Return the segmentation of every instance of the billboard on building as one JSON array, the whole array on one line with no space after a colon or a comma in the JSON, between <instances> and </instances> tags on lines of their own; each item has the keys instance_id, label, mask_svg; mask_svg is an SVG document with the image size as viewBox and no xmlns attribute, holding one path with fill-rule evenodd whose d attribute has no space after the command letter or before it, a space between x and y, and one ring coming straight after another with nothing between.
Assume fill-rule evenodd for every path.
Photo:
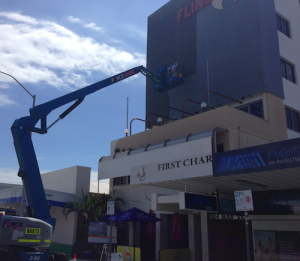
<instances>
[{"instance_id":1,"label":"billboard on building","mask_svg":"<svg viewBox=\"0 0 300 261\"><path fill-rule=\"evenodd\" d=\"M257 146L236 150L213 154L213 176L216 177L249 173L282 169L293 168L300 167L300 138L296 138L298 139L293 139Z\"/></svg>"}]
</instances>

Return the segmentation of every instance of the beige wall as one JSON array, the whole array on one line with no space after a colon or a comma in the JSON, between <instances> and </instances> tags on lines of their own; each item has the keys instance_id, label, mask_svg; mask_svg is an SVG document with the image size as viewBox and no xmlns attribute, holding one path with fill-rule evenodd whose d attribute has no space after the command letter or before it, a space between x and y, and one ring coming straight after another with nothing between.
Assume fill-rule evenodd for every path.
<instances>
[{"instance_id":1,"label":"beige wall","mask_svg":"<svg viewBox=\"0 0 300 261\"><path fill-rule=\"evenodd\" d=\"M224 150L231 150L279 141L287 139L287 133L285 113L285 108L282 99L264 91L263 96L265 116L266 119L262 119L239 110L228 106L224 106L201 114L196 115L174 122L120 139L112 142L112 154L115 148L122 150L135 149L146 146L149 144L155 144L163 142L167 140L174 139L186 136L190 134L194 134L212 130L217 127L228 131L217 134L217 143L224 143Z\"/></svg>"}]
</instances>

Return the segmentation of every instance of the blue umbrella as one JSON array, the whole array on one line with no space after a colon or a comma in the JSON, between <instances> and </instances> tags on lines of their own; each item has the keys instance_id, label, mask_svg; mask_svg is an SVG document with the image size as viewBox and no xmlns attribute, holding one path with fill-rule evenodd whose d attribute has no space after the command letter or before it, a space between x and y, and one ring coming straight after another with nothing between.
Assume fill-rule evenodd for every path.
<instances>
[{"instance_id":1,"label":"blue umbrella","mask_svg":"<svg viewBox=\"0 0 300 261\"><path fill-rule=\"evenodd\" d=\"M124 212L117 216L115 221L126 221L130 222L131 221L133 222L134 234L133 232L134 238L133 243L134 251L133 261L135 261L135 225L136 221L153 222L157 222L162 220L160 219L155 217L139 209L134 207L134 208L128 210Z\"/></svg>"},{"instance_id":2,"label":"blue umbrella","mask_svg":"<svg viewBox=\"0 0 300 261\"><path fill-rule=\"evenodd\" d=\"M115 221L136 221L153 222L157 222L162 220L158 218L145 212L139 209L134 207L134 208L128 210L122 213L117 216Z\"/></svg>"}]
</instances>

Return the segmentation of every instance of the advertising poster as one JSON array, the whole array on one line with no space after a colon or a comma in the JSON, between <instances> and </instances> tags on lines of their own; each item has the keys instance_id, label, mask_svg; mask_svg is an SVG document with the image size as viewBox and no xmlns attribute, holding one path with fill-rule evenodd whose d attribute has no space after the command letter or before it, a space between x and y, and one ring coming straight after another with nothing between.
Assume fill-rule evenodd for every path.
<instances>
[{"instance_id":1,"label":"advertising poster","mask_svg":"<svg viewBox=\"0 0 300 261\"><path fill-rule=\"evenodd\" d=\"M122 254L123 257L123 261L133 261L133 254L134 248L135 250L135 259L134 261L141 261L141 252L140 248L136 247L135 248L131 247L127 246L117 246L117 252Z\"/></svg>"},{"instance_id":2,"label":"advertising poster","mask_svg":"<svg viewBox=\"0 0 300 261\"><path fill-rule=\"evenodd\" d=\"M91 222L89 227L88 238L88 242L93 243L109 243L110 241L110 227L109 223L105 222ZM112 243L117 243L117 231L116 226L113 226L112 229Z\"/></svg>"},{"instance_id":3,"label":"advertising poster","mask_svg":"<svg viewBox=\"0 0 300 261\"><path fill-rule=\"evenodd\" d=\"M255 261L300 261L300 231L253 231L254 249L254 253Z\"/></svg>"},{"instance_id":4,"label":"advertising poster","mask_svg":"<svg viewBox=\"0 0 300 261\"><path fill-rule=\"evenodd\" d=\"M254 260L257 261L279 261L277 258L276 234L276 232L274 231L253 231L253 237L254 243L253 241L254 249Z\"/></svg>"}]
</instances>

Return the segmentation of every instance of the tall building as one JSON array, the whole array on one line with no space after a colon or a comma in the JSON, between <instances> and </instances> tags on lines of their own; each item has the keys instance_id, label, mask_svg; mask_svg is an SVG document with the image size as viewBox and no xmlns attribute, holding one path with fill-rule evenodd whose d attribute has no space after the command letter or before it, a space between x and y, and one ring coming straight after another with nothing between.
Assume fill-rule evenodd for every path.
<instances>
[{"instance_id":1,"label":"tall building","mask_svg":"<svg viewBox=\"0 0 300 261\"><path fill-rule=\"evenodd\" d=\"M191 260L247 260L244 213L235 210L234 191L252 190L255 211L249 213L250 225L251 259L259 261L262 255L270 261L299 255L300 232L300 193L298 148L300 147L299 102L300 92L298 78L300 74L300 4L298 0L172 0L148 17L147 68L153 72L163 65L169 66L178 63L185 82L181 85L161 93L153 89L154 85L149 79L146 85L146 105L145 126L147 130L112 142L111 156L101 158L99 162L99 179L111 178L111 185L117 188L128 204L126 208L134 206L147 210L151 207L162 221L157 223L155 246L157 261L160 249L190 248ZM173 212L180 212L182 230L180 239L176 240L172 234ZM150 242L141 237L139 243L141 248ZM139 231L143 235L143 224Z\"/></svg>"}]
</instances>

